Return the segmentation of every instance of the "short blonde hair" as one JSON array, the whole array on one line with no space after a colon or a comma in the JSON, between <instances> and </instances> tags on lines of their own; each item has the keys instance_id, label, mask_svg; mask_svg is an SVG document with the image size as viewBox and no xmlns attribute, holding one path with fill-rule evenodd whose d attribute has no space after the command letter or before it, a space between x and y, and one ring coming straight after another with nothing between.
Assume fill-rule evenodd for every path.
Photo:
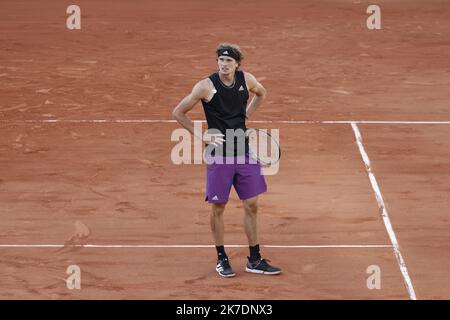
<instances>
[{"instance_id":1,"label":"short blonde hair","mask_svg":"<svg viewBox=\"0 0 450 320\"><path fill-rule=\"evenodd\" d=\"M229 50L231 51L238 57L237 61L239 66L244 58L244 57L243 53L239 45L235 44L227 43L220 43L218 47L216 49L216 55L218 55L221 50Z\"/></svg>"}]
</instances>

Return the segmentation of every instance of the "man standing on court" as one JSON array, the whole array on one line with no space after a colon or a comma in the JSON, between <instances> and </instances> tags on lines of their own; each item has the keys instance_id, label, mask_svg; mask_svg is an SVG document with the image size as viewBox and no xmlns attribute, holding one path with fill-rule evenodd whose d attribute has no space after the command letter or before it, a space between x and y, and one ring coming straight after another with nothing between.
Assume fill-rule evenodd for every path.
<instances>
[{"instance_id":1,"label":"man standing on court","mask_svg":"<svg viewBox=\"0 0 450 320\"><path fill-rule=\"evenodd\" d=\"M244 138L240 140L237 134L230 138L226 131L245 132L246 128L245 120L249 117L262 102L266 94L266 90L256 79L252 74L238 70L243 58L242 51L238 45L223 43L216 50L219 71L195 84L191 93L184 98L174 109L173 116L181 125L202 141L215 147L210 157L207 157L206 190L206 200L212 204L211 225L218 257L216 270L221 277L231 277L235 276L224 248L224 224L223 215L232 184L243 203L245 212L244 219L245 230L249 243L250 255L247 262L246 271L253 273L274 275L281 273L281 269L270 265L267 260L261 257L257 232L258 195L268 190L259 163L249 162L248 149L248 140ZM208 132L213 131L217 133L209 135L210 139L204 139L202 133L194 132L194 122L185 115L201 100L208 125ZM254 97L248 106L249 91L254 93ZM245 144L243 148L236 143L236 138ZM233 161L230 162L230 155Z\"/></svg>"}]
</instances>

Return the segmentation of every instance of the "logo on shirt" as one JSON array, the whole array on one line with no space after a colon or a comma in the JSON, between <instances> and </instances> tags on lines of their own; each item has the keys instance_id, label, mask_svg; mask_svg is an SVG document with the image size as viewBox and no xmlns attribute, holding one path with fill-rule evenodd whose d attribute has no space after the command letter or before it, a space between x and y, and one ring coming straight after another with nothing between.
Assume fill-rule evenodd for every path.
<instances>
[{"instance_id":1,"label":"logo on shirt","mask_svg":"<svg viewBox=\"0 0 450 320\"><path fill-rule=\"evenodd\" d=\"M240 91L244 91L244 89L242 85L241 85L239 89L237 90Z\"/></svg>"}]
</instances>

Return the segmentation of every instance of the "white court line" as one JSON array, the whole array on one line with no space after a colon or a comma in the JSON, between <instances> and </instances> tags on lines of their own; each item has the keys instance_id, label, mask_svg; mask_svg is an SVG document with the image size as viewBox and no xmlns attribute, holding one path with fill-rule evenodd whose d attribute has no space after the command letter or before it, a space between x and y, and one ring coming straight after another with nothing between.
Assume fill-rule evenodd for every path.
<instances>
[{"instance_id":1,"label":"white court line","mask_svg":"<svg viewBox=\"0 0 450 320\"><path fill-rule=\"evenodd\" d=\"M189 245L175 244L171 245L145 244L134 244L136 245L128 244L83 244L75 245L53 244L0 244L0 248L62 248L66 247L68 248L72 247L89 248L215 248L215 245ZM392 245L364 245L360 244L358 245L261 245L261 247L270 248L392 248ZM247 248L249 245L225 245L225 247L238 248Z\"/></svg>"},{"instance_id":2,"label":"white court line","mask_svg":"<svg viewBox=\"0 0 450 320\"><path fill-rule=\"evenodd\" d=\"M423 124L434 125L438 124L443 125L450 125L450 121L388 121L366 120L361 120L357 121L353 120L325 120L321 121L313 120L260 120L253 120L255 121L250 120L249 122L258 123L269 123L292 124L350 124L354 123L361 124L415 124L413 125L419 124Z\"/></svg>"},{"instance_id":3,"label":"white court line","mask_svg":"<svg viewBox=\"0 0 450 320\"><path fill-rule=\"evenodd\" d=\"M400 246L399 245L394 231L389 217L389 214L385 206L384 200L378 184L374 174L372 170L370 160L364 148L362 141L362 137L360 132L356 123L351 123L352 128L354 132L357 144L364 163L373 189L375 194L384 224L388 234L399 265L400 270L403 276L405 284L407 288L409 295L410 299L415 300L417 299L413 286L412 281L409 275L407 267L400 250Z\"/></svg>"},{"instance_id":4,"label":"white court line","mask_svg":"<svg viewBox=\"0 0 450 320\"><path fill-rule=\"evenodd\" d=\"M389 121L367 120L318 120L249 120L248 123L260 123L283 124L354 124L396 124L419 125L450 125L450 121ZM158 119L52 119L30 120L9 120L1 119L0 123L176 123L176 120ZM194 120L192 121L205 122L207 120Z\"/></svg>"}]
</instances>

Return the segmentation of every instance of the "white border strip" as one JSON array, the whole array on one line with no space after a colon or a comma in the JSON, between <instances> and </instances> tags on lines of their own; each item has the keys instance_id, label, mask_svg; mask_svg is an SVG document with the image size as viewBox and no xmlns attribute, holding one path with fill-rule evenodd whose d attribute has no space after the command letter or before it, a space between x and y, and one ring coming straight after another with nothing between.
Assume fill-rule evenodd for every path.
<instances>
[{"instance_id":1,"label":"white border strip","mask_svg":"<svg viewBox=\"0 0 450 320\"><path fill-rule=\"evenodd\" d=\"M405 284L407 288L410 299L417 300L415 292L413 286L412 281L409 275L407 267L402 255L400 249L397 239L390 220L388 211L386 209L382 194L374 174L372 170L370 160L364 148L362 141L362 137L360 132L356 123L352 122L351 125L354 132L357 144L364 163L373 189L375 193L376 198L383 220L386 229L388 234L399 265L400 270L403 276Z\"/></svg>"},{"instance_id":2,"label":"white border strip","mask_svg":"<svg viewBox=\"0 0 450 320\"><path fill-rule=\"evenodd\" d=\"M180 244L166 245L162 245L154 244L156 245L146 244L134 244L136 245L128 244L85 244L73 245L55 244L0 244L0 248L62 248L66 247L69 248L73 247L88 248L214 248L214 245L184 245ZM372 245L367 245L261 245L261 247L270 248L392 248L392 245ZM247 248L249 245L225 245L225 247L240 248Z\"/></svg>"},{"instance_id":3,"label":"white border strip","mask_svg":"<svg viewBox=\"0 0 450 320\"><path fill-rule=\"evenodd\" d=\"M362 124L395 124L418 125L450 125L450 121L388 121L366 120L355 121L355 120L314 120L249 120L248 123L262 123L285 124ZM0 119L0 123L176 123L176 120L156 119L77 119L51 119L29 120L10 120ZM194 120L192 121L206 122L206 120Z\"/></svg>"}]
</instances>

